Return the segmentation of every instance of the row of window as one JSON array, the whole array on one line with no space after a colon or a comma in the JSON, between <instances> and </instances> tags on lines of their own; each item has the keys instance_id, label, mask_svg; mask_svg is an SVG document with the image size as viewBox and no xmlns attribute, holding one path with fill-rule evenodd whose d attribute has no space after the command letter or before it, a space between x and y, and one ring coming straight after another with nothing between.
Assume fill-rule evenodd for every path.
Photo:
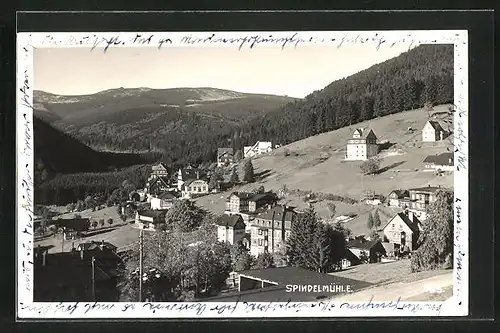
<instances>
[{"instance_id":1,"label":"row of window","mask_svg":"<svg viewBox=\"0 0 500 333\"><path fill-rule=\"evenodd\" d=\"M208 186L191 186L188 188L190 192L204 192L208 191Z\"/></svg>"}]
</instances>

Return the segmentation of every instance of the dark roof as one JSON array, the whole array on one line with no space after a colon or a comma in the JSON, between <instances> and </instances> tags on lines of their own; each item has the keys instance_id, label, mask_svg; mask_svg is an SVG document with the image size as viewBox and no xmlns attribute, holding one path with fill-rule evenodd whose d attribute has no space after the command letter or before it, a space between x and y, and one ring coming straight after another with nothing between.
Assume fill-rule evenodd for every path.
<instances>
[{"instance_id":1,"label":"dark roof","mask_svg":"<svg viewBox=\"0 0 500 333\"><path fill-rule=\"evenodd\" d=\"M108 250L116 251L117 249L118 248L114 245L108 242L91 241L89 242L81 243L76 246L77 248L79 247L84 249L85 250L93 250L100 249L101 246L104 246L105 249L110 249Z\"/></svg>"},{"instance_id":2,"label":"dark roof","mask_svg":"<svg viewBox=\"0 0 500 333\"><path fill-rule=\"evenodd\" d=\"M142 211L138 211L138 214L141 216L156 218L158 218L165 214L167 212L164 210L144 210Z\"/></svg>"},{"instance_id":3,"label":"dark roof","mask_svg":"<svg viewBox=\"0 0 500 333\"><path fill-rule=\"evenodd\" d=\"M223 155L228 154L233 155L233 148L218 148L218 155L216 156L221 157Z\"/></svg>"},{"instance_id":4,"label":"dark roof","mask_svg":"<svg viewBox=\"0 0 500 333\"><path fill-rule=\"evenodd\" d=\"M289 207L284 208L284 207L280 205L272 208L264 212L257 214L256 218L261 219L268 220L272 220L273 218L273 212L274 214L274 219L278 221L292 221L293 217L298 214L291 208ZM283 214L285 214L284 219L283 218Z\"/></svg>"},{"instance_id":5,"label":"dark roof","mask_svg":"<svg viewBox=\"0 0 500 333\"><path fill-rule=\"evenodd\" d=\"M86 218L77 218L73 219L57 219L52 221L53 224L59 227L64 227L71 230L78 231L86 231L89 229L90 219Z\"/></svg>"},{"instance_id":6,"label":"dark roof","mask_svg":"<svg viewBox=\"0 0 500 333\"><path fill-rule=\"evenodd\" d=\"M376 138L376 136L372 129L367 128L363 129L364 128L359 128L355 130L355 132L358 131L360 132L360 138L362 139L366 139L368 135L369 135L371 131ZM353 136L354 138L354 134L353 132Z\"/></svg>"},{"instance_id":7,"label":"dark roof","mask_svg":"<svg viewBox=\"0 0 500 333\"><path fill-rule=\"evenodd\" d=\"M367 241L359 239L355 239L348 242L347 245L348 248L353 248L360 249L369 250L379 243L382 242L378 239Z\"/></svg>"},{"instance_id":8,"label":"dark roof","mask_svg":"<svg viewBox=\"0 0 500 333\"><path fill-rule=\"evenodd\" d=\"M198 177L198 172L199 174L199 178L206 176L206 172L203 170L202 170L195 168L184 168L186 169L181 169L182 175L182 180L185 181L189 179L197 179Z\"/></svg>"},{"instance_id":9,"label":"dark roof","mask_svg":"<svg viewBox=\"0 0 500 333\"><path fill-rule=\"evenodd\" d=\"M265 199L267 200L271 200L278 199L276 194L272 192L265 192L267 193L262 193L254 194L251 198L250 196L249 201L254 201L254 202Z\"/></svg>"},{"instance_id":10,"label":"dark roof","mask_svg":"<svg viewBox=\"0 0 500 333\"><path fill-rule=\"evenodd\" d=\"M309 284L314 285L321 285L334 283L338 285L345 284L359 284L361 281L354 280L329 274L312 271L297 267L290 266L286 267L279 267L263 269L255 269L238 272L238 274L257 279L272 282L282 286L293 284L298 284L305 285Z\"/></svg>"},{"instance_id":11,"label":"dark roof","mask_svg":"<svg viewBox=\"0 0 500 333\"><path fill-rule=\"evenodd\" d=\"M35 295L38 291L49 290L60 287L61 285L72 286L88 286L90 288L92 281L92 257L95 257L95 281L109 280L118 276L118 269L122 259L114 252L110 250L105 250L95 249L83 251L83 260L80 251L63 252L46 254L46 265L43 267L43 254L37 252L34 264ZM57 295L52 296L57 298Z\"/></svg>"},{"instance_id":12,"label":"dark roof","mask_svg":"<svg viewBox=\"0 0 500 333\"><path fill-rule=\"evenodd\" d=\"M409 196L409 192L408 190L404 190L398 189L400 190L393 190L389 195L393 193L395 193L396 194L398 199L404 198Z\"/></svg>"},{"instance_id":13,"label":"dark roof","mask_svg":"<svg viewBox=\"0 0 500 333\"><path fill-rule=\"evenodd\" d=\"M442 165L453 166L454 154L452 153L441 153L443 154L435 155L431 155L426 157L423 162L426 163L431 163L437 165Z\"/></svg>"},{"instance_id":14,"label":"dark roof","mask_svg":"<svg viewBox=\"0 0 500 333\"><path fill-rule=\"evenodd\" d=\"M243 228L245 228L245 224L244 224L242 216L237 214L233 215L228 215L224 214L218 219L217 220L217 225L222 226L234 228L240 221L243 222Z\"/></svg>"},{"instance_id":15,"label":"dark roof","mask_svg":"<svg viewBox=\"0 0 500 333\"><path fill-rule=\"evenodd\" d=\"M431 186L429 185L428 187L424 187L416 188L409 189L409 191L425 192L429 193L433 193L438 190L443 188L439 187Z\"/></svg>"},{"instance_id":16,"label":"dark roof","mask_svg":"<svg viewBox=\"0 0 500 333\"><path fill-rule=\"evenodd\" d=\"M418 223L420 222L414 214L413 217L414 221L411 221L407 214L406 214L402 212L399 213L398 213L394 216L384 225L382 229L385 229L392 221L395 217L399 216L406 225L415 233L419 232Z\"/></svg>"},{"instance_id":17,"label":"dark roof","mask_svg":"<svg viewBox=\"0 0 500 333\"><path fill-rule=\"evenodd\" d=\"M430 120L428 121L434 129L440 131L444 131L439 122L438 122L434 120Z\"/></svg>"},{"instance_id":18,"label":"dark roof","mask_svg":"<svg viewBox=\"0 0 500 333\"><path fill-rule=\"evenodd\" d=\"M234 195L236 196L240 199L247 200L251 199L255 194L254 193L246 192L234 192L230 194L229 198Z\"/></svg>"},{"instance_id":19,"label":"dark roof","mask_svg":"<svg viewBox=\"0 0 500 333\"><path fill-rule=\"evenodd\" d=\"M162 176L158 177L153 178L149 184L150 187L154 184L158 182L162 182L163 184L168 186L169 184L170 179L166 176ZM137 192L136 190L135 192Z\"/></svg>"}]
</instances>

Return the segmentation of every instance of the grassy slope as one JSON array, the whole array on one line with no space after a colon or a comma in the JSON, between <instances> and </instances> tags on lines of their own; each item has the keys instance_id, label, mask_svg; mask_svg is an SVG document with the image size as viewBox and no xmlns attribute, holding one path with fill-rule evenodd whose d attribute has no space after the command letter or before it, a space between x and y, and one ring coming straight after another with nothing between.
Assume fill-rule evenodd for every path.
<instances>
[{"instance_id":1,"label":"grassy slope","mask_svg":"<svg viewBox=\"0 0 500 333\"><path fill-rule=\"evenodd\" d=\"M448 142L421 144L421 130L428 118L428 114L423 108L391 115L301 140L275 150L271 153L254 159L253 162L256 173L271 170L270 176L258 183L241 187L240 190L250 189L262 184L268 190L278 190L285 185L291 189L309 190L347 196L360 200L367 190L374 190L377 194L388 195L393 189L418 187L430 185L453 186L453 175L436 176L431 172L423 172L423 159L428 155L445 152ZM365 126L372 128L380 141L388 140L397 144L390 149L399 149L399 155L387 156L387 151L380 154L383 158L381 168L397 163L403 163L376 176L363 176L359 168L360 162L344 162L346 141L350 138L355 128ZM337 216L346 213L357 213L358 217L345 224L355 234L369 234L366 224L367 214L375 209L365 204L350 205L337 202ZM217 213L222 213L225 205L223 197L228 195L230 191L197 199L198 203ZM383 225L395 211L388 207L381 207L380 216ZM322 217L326 217L328 213L324 202L315 204L317 211ZM292 197L288 199L290 205L306 206L301 200ZM285 149L299 154L299 156L284 156ZM434 112L446 111L446 106L434 107ZM320 162L319 157L325 153L330 156L326 161ZM408 126L417 130L413 134L407 134Z\"/></svg>"}]
</instances>

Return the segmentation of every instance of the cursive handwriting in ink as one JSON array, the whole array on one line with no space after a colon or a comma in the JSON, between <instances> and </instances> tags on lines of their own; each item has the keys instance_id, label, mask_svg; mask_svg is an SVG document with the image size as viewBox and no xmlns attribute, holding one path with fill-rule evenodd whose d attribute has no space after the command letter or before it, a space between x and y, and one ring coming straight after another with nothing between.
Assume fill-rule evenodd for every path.
<instances>
[{"instance_id":1,"label":"cursive handwriting in ink","mask_svg":"<svg viewBox=\"0 0 500 333\"><path fill-rule=\"evenodd\" d=\"M458 224L462 222L461 217L462 206L461 205L461 199L457 198L455 200L456 221L457 225Z\"/></svg>"},{"instance_id":2,"label":"cursive handwriting in ink","mask_svg":"<svg viewBox=\"0 0 500 333\"><path fill-rule=\"evenodd\" d=\"M84 304L85 311L84 312L85 314L91 311L104 311L111 310L115 308L115 304L106 304L94 302L95 303L88 303Z\"/></svg>"},{"instance_id":3,"label":"cursive handwriting in ink","mask_svg":"<svg viewBox=\"0 0 500 333\"><path fill-rule=\"evenodd\" d=\"M140 34L136 34L132 41L133 44L148 45L150 44L154 35L152 34L148 37L144 37L141 35Z\"/></svg>"}]
</instances>

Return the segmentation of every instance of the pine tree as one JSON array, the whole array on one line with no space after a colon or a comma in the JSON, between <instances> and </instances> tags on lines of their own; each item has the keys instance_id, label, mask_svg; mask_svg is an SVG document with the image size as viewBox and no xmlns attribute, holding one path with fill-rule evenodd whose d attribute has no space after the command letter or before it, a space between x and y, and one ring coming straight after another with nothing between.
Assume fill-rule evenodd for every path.
<instances>
[{"instance_id":1,"label":"pine tree","mask_svg":"<svg viewBox=\"0 0 500 333\"><path fill-rule=\"evenodd\" d=\"M411 265L412 271L430 270L442 267L447 261L451 261L453 254L453 249L454 203L453 191L442 189L436 192L436 198L434 202L430 204L427 210L427 218L423 225L423 233L420 239L421 246L414 252L411 258Z\"/></svg>"},{"instance_id":2,"label":"pine tree","mask_svg":"<svg viewBox=\"0 0 500 333\"><path fill-rule=\"evenodd\" d=\"M244 168L244 172L243 181L249 183L254 182L255 180L254 170L253 165L251 160L249 160L245 162Z\"/></svg>"},{"instance_id":3,"label":"pine tree","mask_svg":"<svg viewBox=\"0 0 500 333\"><path fill-rule=\"evenodd\" d=\"M374 214L373 217L373 225L376 230L381 226L381 222L379 214L378 209L376 209Z\"/></svg>"},{"instance_id":4,"label":"pine tree","mask_svg":"<svg viewBox=\"0 0 500 333\"><path fill-rule=\"evenodd\" d=\"M374 219L372 213L370 212L368 216L367 222L367 226L369 230L373 229L374 225Z\"/></svg>"},{"instance_id":5,"label":"pine tree","mask_svg":"<svg viewBox=\"0 0 500 333\"><path fill-rule=\"evenodd\" d=\"M238 184L240 182L238 173L235 167L232 172L232 174L230 180L232 184Z\"/></svg>"}]
</instances>

